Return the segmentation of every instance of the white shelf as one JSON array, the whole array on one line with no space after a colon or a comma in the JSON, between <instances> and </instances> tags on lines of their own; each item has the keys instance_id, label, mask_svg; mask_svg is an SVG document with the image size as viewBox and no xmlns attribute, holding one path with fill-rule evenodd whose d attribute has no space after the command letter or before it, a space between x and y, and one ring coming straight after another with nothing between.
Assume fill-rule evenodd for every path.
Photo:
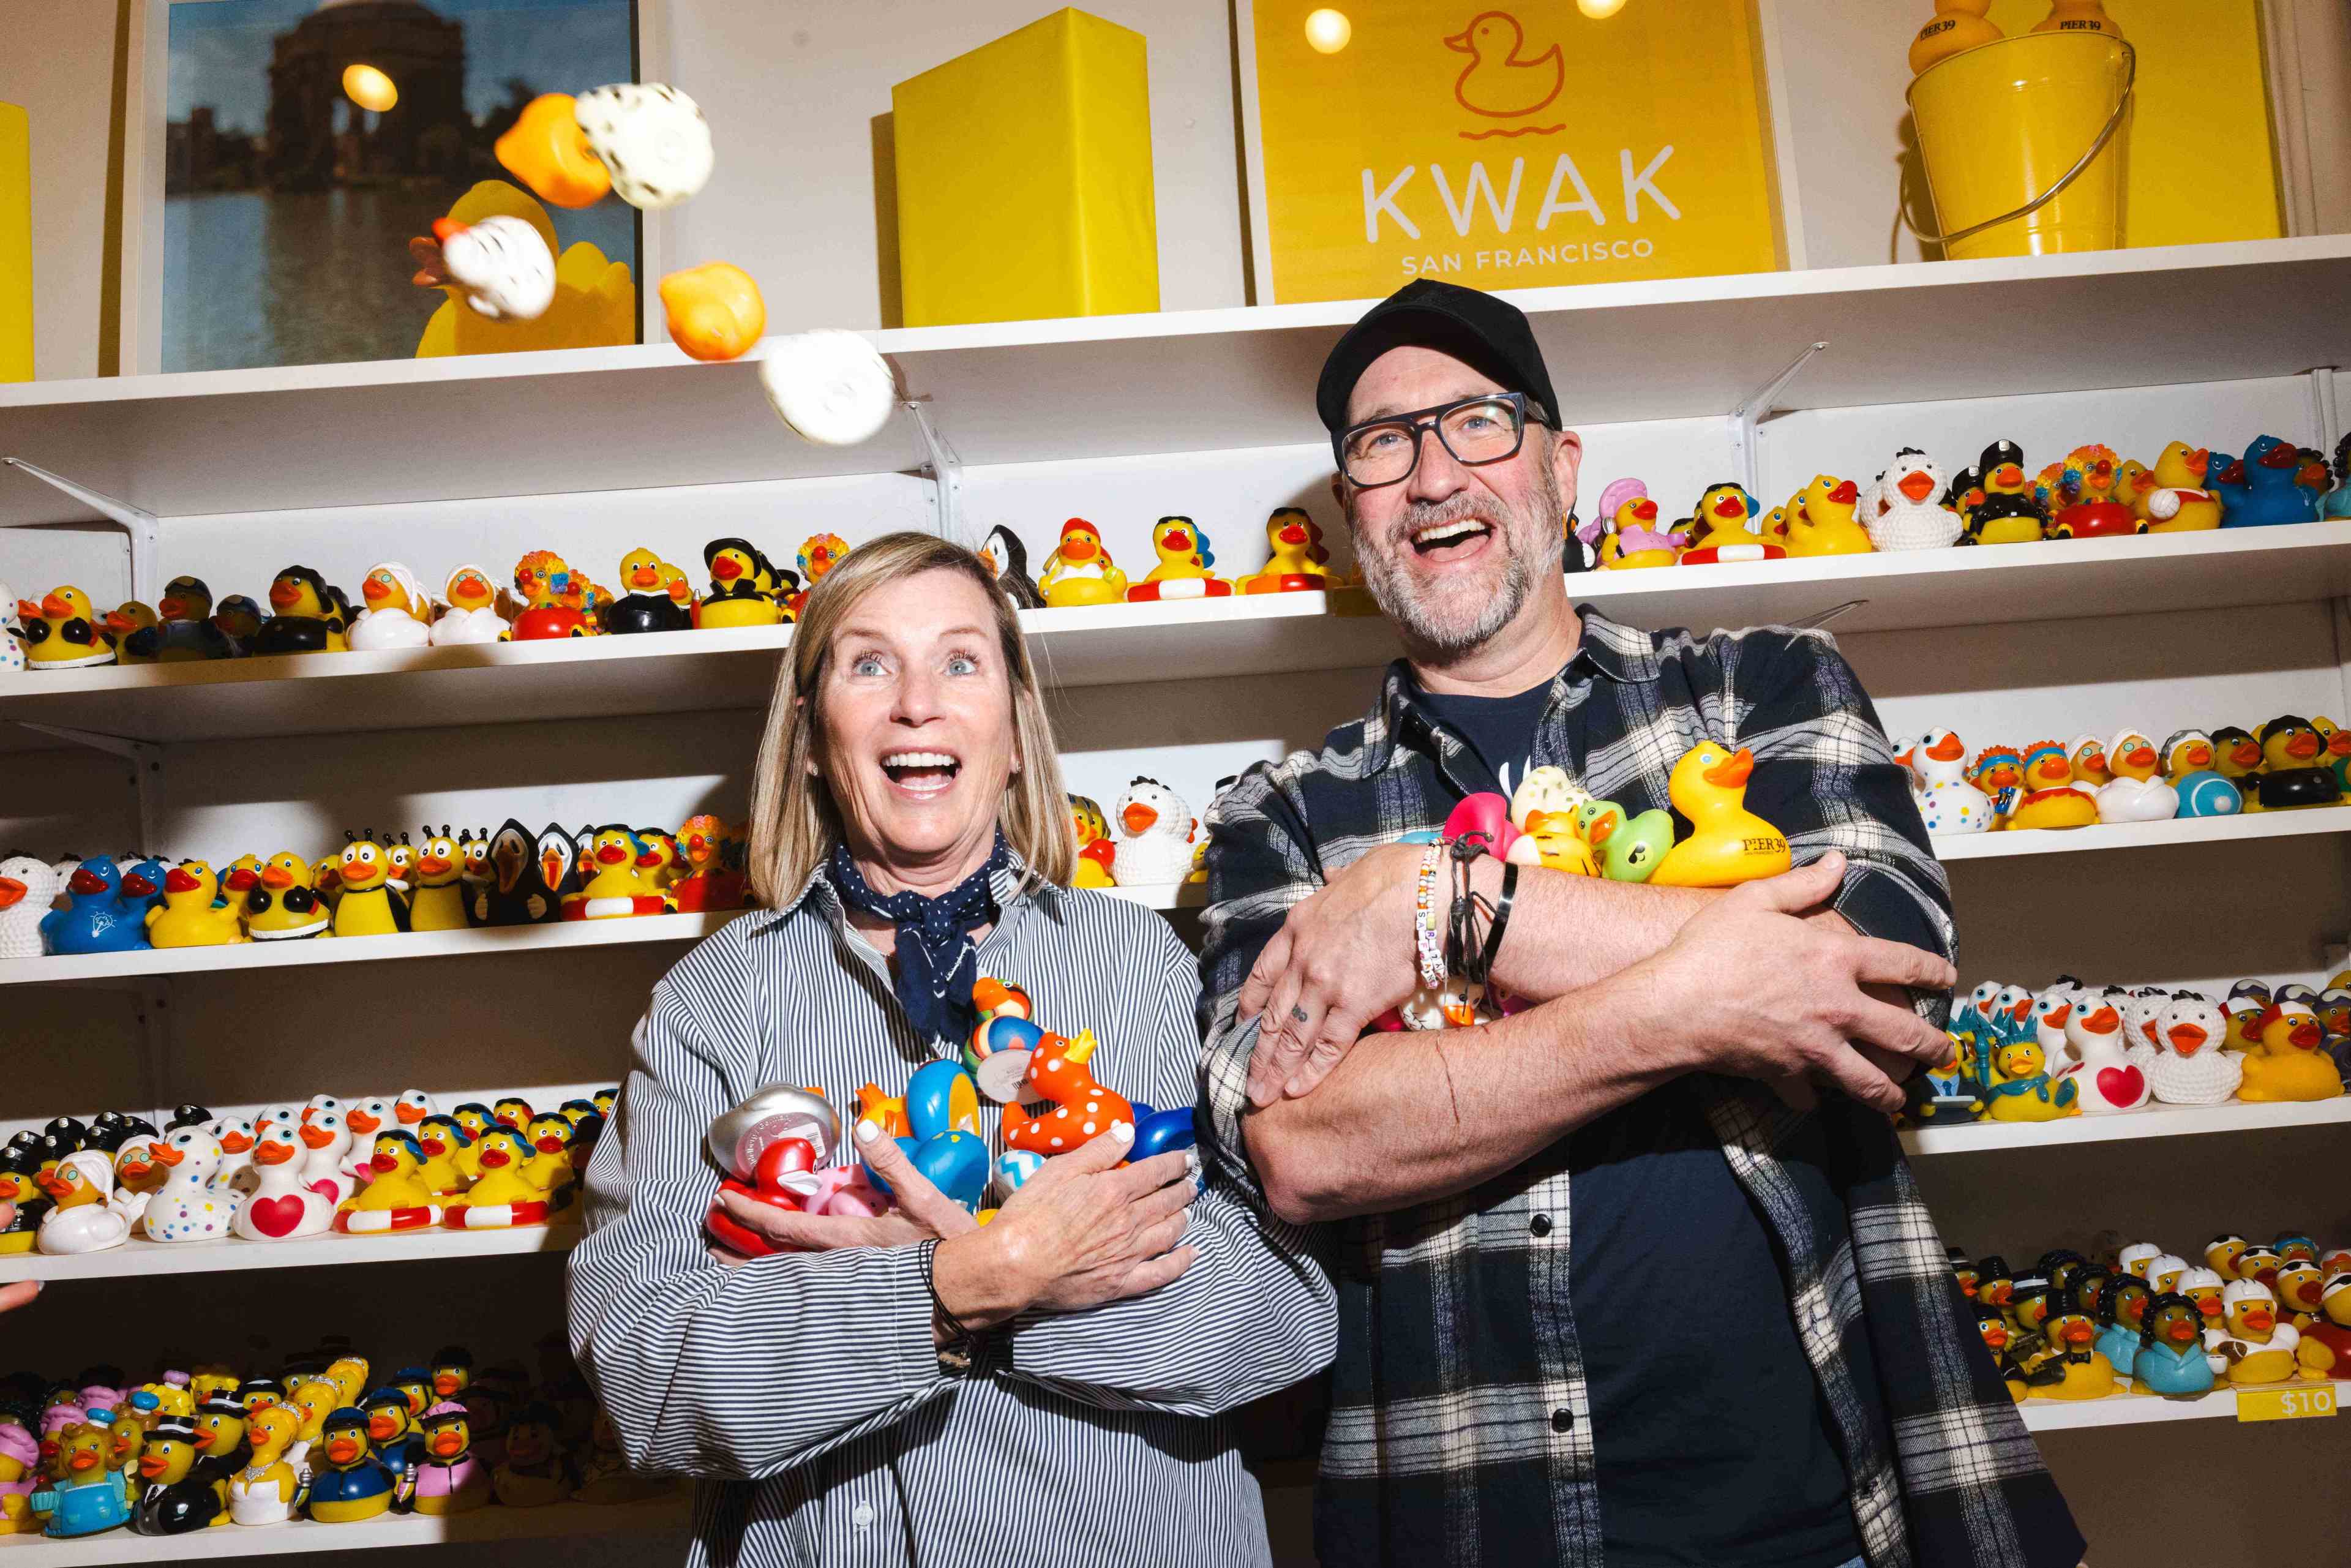
<instances>
[{"instance_id":1,"label":"white shelf","mask_svg":"<svg viewBox=\"0 0 2351 1568\"><path fill-rule=\"evenodd\" d=\"M55 1281L298 1268L356 1263L469 1260L486 1257L568 1252L580 1238L580 1224L563 1223L495 1230L460 1231L443 1229L377 1236L330 1235L287 1241L256 1243L232 1238L215 1241L157 1243L135 1233L124 1245L99 1252L56 1257L35 1254L0 1258L0 1285L29 1279Z\"/></svg>"},{"instance_id":2,"label":"white shelf","mask_svg":"<svg viewBox=\"0 0 2351 1568\"><path fill-rule=\"evenodd\" d=\"M2043 1432L2199 1419L2234 1419L2237 1414L2236 1389L2224 1385L2196 1399L2176 1399L2147 1395L2115 1395L2103 1399L2076 1401L2029 1400L2019 1407L2029 1430Z\"/></svg>"},{"instance_id":3,"label":"white shelf","mask_svg":"<svg viewBox=\"0 0 2351 1568\"><path fill-rule=\"evenodd\" d=\"M46 747L58 743L16 725L39 723L159 743L508 722L519 711L546 718L765 707L791 629L776 627L24 674L0 688L1 747ZM1712 627L1799 622L1857 600L1832 626L1837 632L2003 623L2079 615L2086 604L2145 612L2308 601L2351 594L2351 520L2279 528L1588 574L1571 580L1571 593L1637 625ZM1395 637L1361 589L1032 612L1022 617L1042 679L1061 687L1375 666L1397 653ZM2067 849L2105 830L2015 836ZM1953 858L2024 850L1959 850Z\"/></svg>"},{"instance_id":4,"label":"white shelf","mask_svg":"<svg viewBox=\"0 0 2351 1568\"><path fill-rule=\"evenodd\" d=\"M738 910L360 937L331 937L187 948L138 949L123 953L0 960L0 986L95 982L359 962L535 952L650 943L684 943L698 940L747 911ZM1115 896L1163 910L1202 905L1206 890L1202 884L1161 884L1104 890Z\"/></svg>"},{"instance_id":5,"label":"white shelf","mask_svg":"<svg viewBox=\"0 0 2351 1568\"><path fill-rule=\"evenodd\" d=\"M2256 1103L2232 1102L2215 1106L2179 1107L2153 1103L2136 1112L2070 1117L2049 1123L2014 1123L1985 1120L1970 1124L1907 1128L1901 1134L1906 1150L1914 1156L2092 1144L2116 1140L2231 1133L2351 1123L2351 1095L2318 1102Z\"/></svg>"},{"instance_id":6,"label":"white shelf","mask_svg":"<svg viewBox=\"0 0 2351 1568\"><path fill-rule=\"evenodd\" d=\"M690 1523L690 1504L683 1496L657 1498L636 1503L601 1506L569 1503L536 1508L486 1507L455 1516L387 1515L361 1522L329 1525L306 1521L268 1527L222 1526L169 1537L147 1537L119 1530L94 1536L56 1540L38 1535L0 1535L0 1563L22 1559L25 1568L86 1568L100 1564L213 1561L266 1555L480 1542L519 1542L600 1536L677 1535L681 1548Z\"/></svg>"},{"instance_id":7,"label":"white shelf","mask_svg":"<svg viewBox=\"0 0 2351 1568\"><path fill-rule=\"evenodd\" d=\"M1938 857L1946 863L2016 856L2106 850L2157 849L2188 845L2351 831L2351 805L2269 811L2220 818L2178 819L2145 823L2102 824L2075 830L2031 830L1962 835L1937 835L1932 841Z\"/></svg>"},{"instance_id":8,"label":"white shelf","mask_svg":"<svg viewBox=\"0 0 2351 1568\"><path fill-rule=\"evenodd\" d=\"M2351 236L2325 236L1982 261L1881 266L1514 291L1552 364L1628 366L1634 373L1562 380L1571 423L1726 414L1815 340L1834 345L1788 392L1782 407L1809 408L2276 376L2351 361L2351 319L2337 307L2351 281ZM817 448L787 433L768 410L751 362L701 366L666 344L600 350L38 382L0 388L0 448L162 516L371 505L897 471L916 465L915 442L904 420L862 448ZM1311 393L1322 358L1364 301L904 329L868 335L896 363L905 392L925 398L964 462L972 465L1289 445L1322 440ZM0 472L0 524L84 519L89 516L23 474ZM334 439L293 441L288 433L324 430Z\"/></svg>"}]
</instances>

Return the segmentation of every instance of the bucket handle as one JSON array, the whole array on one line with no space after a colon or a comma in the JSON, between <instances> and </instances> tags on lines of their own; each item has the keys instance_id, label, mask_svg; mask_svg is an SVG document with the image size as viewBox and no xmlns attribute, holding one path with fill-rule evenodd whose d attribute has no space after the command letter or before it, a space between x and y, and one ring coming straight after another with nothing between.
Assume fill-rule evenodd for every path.
<instances>
[{"instance_id":1,"label":"bucket handle","mask_svg":"<svg viewBox=\"0 0 2351 1568\"><path fill-rule=\"evenodd\" d=\"M1907 202L1900 205L1901 221L1924 243L1945 246L2030 214L2055 199L2079 177L2109 144L2129 110L2136 89L2137 52L2126 41L2116 39L2125 51L2126 71L2125 86L2116 108L2092 144L2080 159L2045 191L2013 210L1950 234L1941 235L1921 228L1911 218Z\"/></svg>"}]
</instances>

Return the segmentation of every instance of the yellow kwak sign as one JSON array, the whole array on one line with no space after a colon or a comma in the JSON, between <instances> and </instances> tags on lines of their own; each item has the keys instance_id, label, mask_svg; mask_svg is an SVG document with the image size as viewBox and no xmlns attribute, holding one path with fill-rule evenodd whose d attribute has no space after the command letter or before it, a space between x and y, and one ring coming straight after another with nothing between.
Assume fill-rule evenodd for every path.
<instances>
[{"instance_id":1,"label":"yellow kwak sign","mask_svg":"<svg viewBox=\"0 0 2351 1568\"><path fill-rule=\"evenodd\" d=\"M1512 0L1499 8L1468 0L1365 0L1336 9L1292 0L1256 0L1247 9L1254 57L1253 127L1261 205L1259 278L1279 302L1374 297L1426 275L1490 288L1767 270L1782 265L1752 0L1633 0L1599 21L1562 0Z\"/></svg>"}]
</instances>

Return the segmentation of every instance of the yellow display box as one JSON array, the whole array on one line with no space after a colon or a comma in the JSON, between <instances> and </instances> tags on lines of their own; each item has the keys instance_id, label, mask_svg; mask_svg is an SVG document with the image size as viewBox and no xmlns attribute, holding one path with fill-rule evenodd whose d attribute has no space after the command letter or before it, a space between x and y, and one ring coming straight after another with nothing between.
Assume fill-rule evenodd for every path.
<instances>
[{"instance_id":1,"label":"yellow display box","mask_svg":"<svg viewBox=\"0 0 2351 1568\"><path fill-rule=\"evenodd\" d=\"M903 322L907 326L1156 311L1160 305L1145 38L1140 34L1069 7L893 88Z\"/></svg>"},{"instance_id":2,"label":"yellow display box","mask_svg":"<svg viewBox=\"0 0 2351 1568\"><path fill-rule=\"evenodd\" d=\"M31 381L34 376L33 294L31 263L29 122L23 107L0 102L0 382Z\"/></svg>"}]
</instances>

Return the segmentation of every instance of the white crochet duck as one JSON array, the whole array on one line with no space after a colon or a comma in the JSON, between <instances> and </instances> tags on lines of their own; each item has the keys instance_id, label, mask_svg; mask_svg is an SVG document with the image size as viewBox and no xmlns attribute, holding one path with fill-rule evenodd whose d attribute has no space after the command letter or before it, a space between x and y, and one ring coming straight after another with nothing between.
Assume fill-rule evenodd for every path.
<instances>
[{"instance_id":1,"label":"white crochet duck","mask_svg":"<svg viewBox=\"0 0 2351 1568\"><path fill-rule=\"evenodd\" d=\"M1149 778L1137 777L1118 799L1110 816L1113 844L1113 878L1119 887L1180 883L1191 870L1193 841L1197 824L1183 800L1165 786Z\"/></svg>"}]
</instances>

